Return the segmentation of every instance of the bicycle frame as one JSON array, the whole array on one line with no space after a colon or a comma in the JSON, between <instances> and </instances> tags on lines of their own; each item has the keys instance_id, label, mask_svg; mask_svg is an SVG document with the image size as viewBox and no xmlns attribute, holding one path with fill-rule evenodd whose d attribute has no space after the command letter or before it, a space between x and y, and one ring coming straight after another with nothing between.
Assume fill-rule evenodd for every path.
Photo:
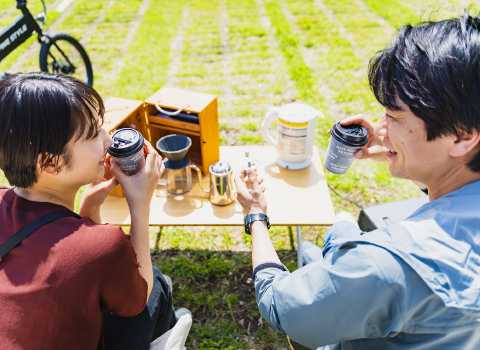
<instances>
[{"instance_id":1,"label":"bicycle frame","mask_svg":"<svg viewBox=\"0 0 480 350\"><path fill-rule=\"evenodd\" d=\"M0 34L0 62L9 54L36 32L39 36L39 42L42 35L43 37L43 32L39 25L26 7L28 1L21 1L17 0L17 9L22 10L22 16L20 17L13 23L3 30Z\"/></svg>"}]
</instances>

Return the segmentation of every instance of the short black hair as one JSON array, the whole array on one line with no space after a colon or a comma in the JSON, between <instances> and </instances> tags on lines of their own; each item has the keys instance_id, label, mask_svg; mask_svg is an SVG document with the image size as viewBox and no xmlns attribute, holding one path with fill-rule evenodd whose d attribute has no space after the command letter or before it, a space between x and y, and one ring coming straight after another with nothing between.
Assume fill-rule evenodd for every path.
<instances>
[{"instance_id":1,"label":"short black hair","mask_svg":"<svg viewBox=\"0 0 480 350\"><path fill-rule=\"evenodd\" d=\"M26 188L33 186L38 180L37 175L37 169L38 155L41 154L41 167L42 171L51 162L59 167L69 166L71 153L66 146L68 142L74 138L79 139L86 132L86 139L94 137L97 133L100 126L97 115L103 123L104 103L99 94L90 86L73 78L67 76L44 73L19 73L11 75L0 81L0 166L10 184L17 187ZM59 164L59 156L63 157L63 163Z\"/></svg>"},{"instance_id":2,"label":"short black hair","mask_svg":"<svg viewBox=\"0 0 480 350\"><path fill-rule=\"evenodd\" d=\"M436 22L424 22L415 26L406 25L399 29L393 41L383 50L378 52L371 58L368 73L370 86L380 104L391 110L400 110L397 98L409 106L412 112L425 123L428 142L441 136L454 135L459 136L462 132L469 131L480 132L480 18L470 16L467 11L464 16ZM480 152L467 164L472 171L480 172Z\"/></svg>"}]
</instances>

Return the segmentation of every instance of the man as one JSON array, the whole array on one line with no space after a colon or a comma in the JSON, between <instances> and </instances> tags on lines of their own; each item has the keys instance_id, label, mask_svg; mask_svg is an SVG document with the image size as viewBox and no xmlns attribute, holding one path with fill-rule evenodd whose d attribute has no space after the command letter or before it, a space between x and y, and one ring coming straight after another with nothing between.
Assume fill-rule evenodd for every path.
<instances>
[{"instance_id":1,"label":"man","mask_svg":"<svg viewBox=\"0 0 480 350\"><path fill-rule=\"evenodd\" d=\"M323 259L315 261L291 273L280 262L268 235L267 225L262 215L257 215L249 226L252 237L252 255L257 302L262 316L279 332L289 335L292 340L310 348L335 349L480 349L480 215L480 19L466 15L461 18L402 27L390 45L370 60L369 81L376 98L385 108L385 113L376 125L360 116L348 118L342 124L359 123L369 130L369 143L355 157L387 161L391 175L426 184L430 201L404 221L386 228L364 233L355 225L345 221L335 224L324 239ZM238 198L247 214L268 214L267 204L254 174L249 174L248 187L239 172L235 179L238 189Z\"/></svg>"}]
</instances>

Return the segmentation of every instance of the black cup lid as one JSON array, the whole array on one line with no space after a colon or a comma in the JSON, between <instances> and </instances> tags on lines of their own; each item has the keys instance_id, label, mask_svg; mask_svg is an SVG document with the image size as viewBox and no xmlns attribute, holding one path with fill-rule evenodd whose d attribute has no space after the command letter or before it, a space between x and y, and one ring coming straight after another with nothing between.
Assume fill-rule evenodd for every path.
<instances>
[{"instance_id":1,"label":"black cup lid","mask_svg":"<svg viewBox=\"0 0 480 350\"><path fill-rule=\"evenodd\" d=\"M106 150L113 156L126 156L130 154L135 153L139 148L143 147L144 141L143 137L137 130L128 128L123 128L125 129L120 129L114 132L112 136L113 144Z\"/></svg>"},{"instance_id":2,"label":"black cup lid","mask_svg":"<svg viewBox=\"0 0 480 350\"><path fill-rule=\"evenodd\" d=\"M365 128L358 124L342 125L338 121L332 128L330 132L332 136L336 137L348 142L352 142L354 144L362 144L362 145L366 143L368 139L368 133Z\"/></svg>"}]
</instances>

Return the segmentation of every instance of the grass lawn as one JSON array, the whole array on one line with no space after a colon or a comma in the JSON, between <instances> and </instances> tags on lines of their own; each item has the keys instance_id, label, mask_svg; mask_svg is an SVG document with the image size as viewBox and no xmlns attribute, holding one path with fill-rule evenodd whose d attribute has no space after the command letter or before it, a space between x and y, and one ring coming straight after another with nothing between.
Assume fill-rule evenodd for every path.
<instances>
[{"instance_id":1,"label":"grass lawn","mask_svg":"<svg viewBox=\"0 0 480 350\"><path fill-rule=\"evenodd\" d=\"M398 26L423 20L446 18L460 15L465 7L477 13L473 0L247 0L75 0L61 13L54 11L61 0L47 0L48 15L47 30L66 32L78 38L88 52L94 68L95 87L105 99L112 96L143 100L163 86L175 87L218 95L221 145L266 144L258 130L268 108L296 101L307 103L323 111L325 118L317 122L315 143L323 160L328 140L327 131L333 123L353 114L362 113L376 121L382 112L369 89L366 76L369 57L388 43ZM250 239L238 228L204 228L151 227L151 242L154 264L173 278L175 306L189 308L193 313L194 322L187 344L188 349L288 349L287 341L261 319L256 306L251 278ZM361 206L365 206L421 195L420 191L409 182L391 177L385 164L358 160L345 175L325 174L331 189ZM0 63L0 71L38 71L39 44L31 37L27 42ZM296 255L292 229L272 227L271 235L282 261L293 271L296 267ZM18 16L14 1L0 0L0 25L4 27ZM336 211L345 210L358 216L359 207L339 197L332 190L331 195ZM309 227L303 229L304 239L321 244L325 228ZM40 11L40 1L30 0L29 7L35 13ZM0 171L0 184L8 183Z\"/></svg>"}]
</instances>

